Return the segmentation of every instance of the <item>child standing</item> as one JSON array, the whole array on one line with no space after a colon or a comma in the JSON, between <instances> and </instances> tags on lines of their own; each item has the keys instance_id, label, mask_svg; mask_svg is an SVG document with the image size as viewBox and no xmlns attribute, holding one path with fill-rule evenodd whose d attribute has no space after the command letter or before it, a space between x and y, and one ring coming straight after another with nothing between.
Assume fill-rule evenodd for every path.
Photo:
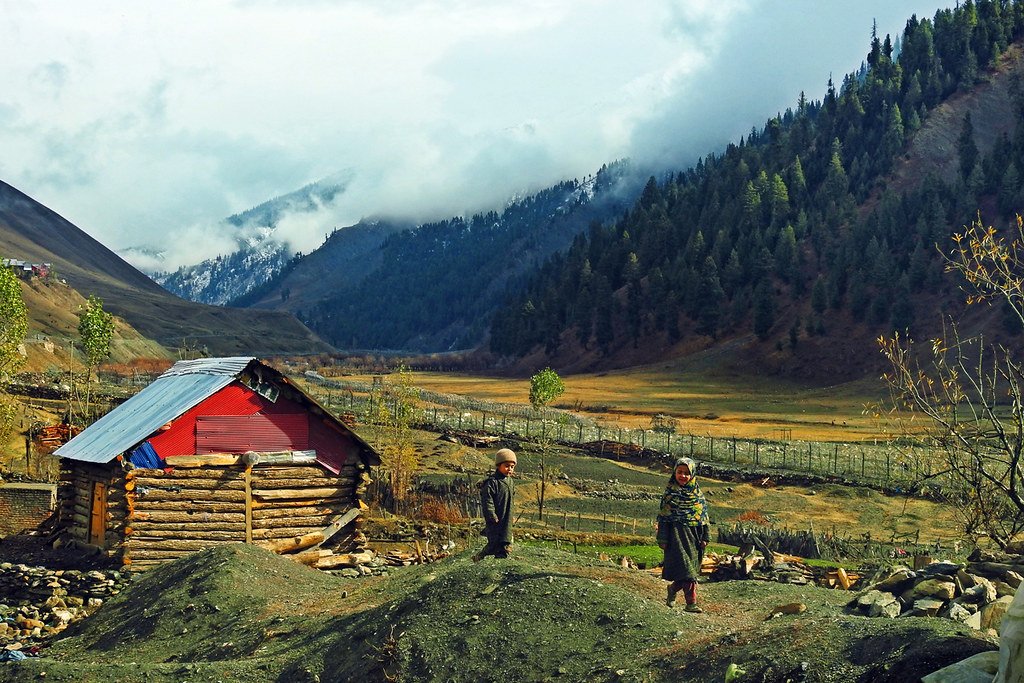
<instances>
[{"instance_id":1,"label":"child standing","mask_svg":"<svg viewBox=\"0 0 1024 683\"><path fill-rule=\"evenodd\" d=\"M495 471L481 483L481 508L485 523L483 534L487 539L487 543L483 549L471 558L476 562L491 554L497 558L507 558L513 538L511 527L514 490L512 479L517 461L516 455L511 449L503 448L495 453Z\"/></svg>"},{"instance_id":2,"label":"child standing","mask_svg":"<svg viewBox=\"0 0 1024 683\"><path fill-rule=\"evenodd\" d=\"M677 593L682 589L686 602L686 612L700 612L704 611L697 605L696 588L704 552L709 540L709 524L706 500L695 478L696 462L686 457L676 460L672 476L663 495L657 521L657 542L664 552L663 579L671 582L668 587L666 604L670 607L674 605Z\"/></svg>"}]
</instances>

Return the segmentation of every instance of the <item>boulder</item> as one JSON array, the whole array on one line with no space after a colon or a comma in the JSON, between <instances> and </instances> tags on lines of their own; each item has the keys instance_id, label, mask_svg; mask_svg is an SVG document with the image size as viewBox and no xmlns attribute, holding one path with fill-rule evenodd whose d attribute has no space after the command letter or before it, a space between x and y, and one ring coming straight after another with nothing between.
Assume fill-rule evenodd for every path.
<instances>
[{"instance_id":1,"label":"boulder","mask_svg":"<svg viewBox=\"0 0 1024 683\"><path fill-rule=\"evenodd\" d=\"M913 616L936 616L945 603L941 600L927 597L923 597L915 600L910 610L900 615L904 617Z\"/></svg>"},{"instance_id":2,"label":"boulder","mask_svg":"<svg viewBox=\"0 0 1024 683\"><path fill-rule=\"evenodd\" d=\"M981 608L980 612L981 618L980 626L982 630L989 629L994 629L999 630L1003 618L1012 602L1013 598L1009 596L999 599Z\"/></svg>"},{"instance_id":3,"label":"boulder","mask_svg":"<svg viewBox=\"0 0 1024 683\"><path fill-rule=\"evenodd\" d=\"M921 679L922 683L991 683L993 676L996 672L999 662L999 651L990 651L980 653L927 675Z\"/></svg>"},{"instance_id":4,"label":"boulder","mask_svg":"<svg viewBox=\"0 0 1024 683\"><path fill-rule=\"evenodd\" d=\"M1024 579L1020 574L1010 569L1009 571L1005 572L1002 578L1004 582L1005 582L1012 586L1014 589L1018 588Z\"/></svg>"},{"instance_id":5,"label":"boulder","mask_svg":"<svg viewBox=\"0 0 1024 683\"><path fill-rule=\"evenodd\" d=\"M903 593L903 597L915 601L920 598L936 598L943 601L952 599L956 593L956 588L955 583L951 580L946 580L935 578L929 578L918 583Z\"/></svg>"},{"instance_id":6,"label":"boulder","mask_svg":"<svg viewBox=\"0 0 1024 683\"><path fill-rule=\"evenodd\" d=\"M893 593L901 593L912 584L910 583L917 578L917 574L913 571L906 567L895 567L888 575L874 583L872 588Z\"/></svg>"}]
</instances>

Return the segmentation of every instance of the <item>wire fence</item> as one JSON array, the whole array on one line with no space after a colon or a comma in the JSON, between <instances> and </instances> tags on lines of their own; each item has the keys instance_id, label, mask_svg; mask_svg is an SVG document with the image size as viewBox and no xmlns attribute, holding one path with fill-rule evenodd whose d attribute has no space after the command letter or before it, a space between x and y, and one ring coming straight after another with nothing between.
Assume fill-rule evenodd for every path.
<instances>
[{"instance_id":1,"label":"wire fence","mask_svg":"<svg viewBox=\"0 0 1024 683\"><path fill-rule=\"evenodd\" d=\"M612 442L636 451L657 454L668 460L684 456L716 463L770 470L781 470L849 480L890 490L940 494L945 475L938 476L939 462L934 452L926 448L902 445L898 448L883 442L855 442L851 443L753 439L682 433L669 429L637 429L605 424L575 413L549 408L537 410L527 406L475 400L464 396L417 390L422 405L417 421L440 431L452 430L484 433L523 440L542 439L580 446L597 442ZM340 413L348 412L355 416L371 414L376 401L388 401L383 386L357 381L329 379L309 370L305 375L311 393L326 407ZM924 491L921 482L928 482Z\"/></svg>"}]
</instances>

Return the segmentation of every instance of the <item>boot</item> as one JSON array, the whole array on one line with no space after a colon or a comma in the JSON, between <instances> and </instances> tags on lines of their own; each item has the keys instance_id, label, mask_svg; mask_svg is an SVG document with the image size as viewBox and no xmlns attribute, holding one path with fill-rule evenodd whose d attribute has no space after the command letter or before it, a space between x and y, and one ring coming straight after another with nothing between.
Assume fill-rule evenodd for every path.
<instances>
[{"instance_id":1,"label":"boot","mask_svg":"<svg viewBox=\"0 0 1024 683\"><path fill-rule=\"evenodd\" d=\"M696 613L703 613L703 609L695 603L688 603L685 608L685 612Z\"/></svg>"},{"instance_id":2,"label":"boot","mask_svg":"<svg viewBox=\"0 0 1024 683\"><path fill-rule=\"evenodd\" d=\"M668 584L666 604L669 608L670 607L674 606L676 600L676 596L679 590L676 586L675 581Z\"/></svg>"}]
</instances>

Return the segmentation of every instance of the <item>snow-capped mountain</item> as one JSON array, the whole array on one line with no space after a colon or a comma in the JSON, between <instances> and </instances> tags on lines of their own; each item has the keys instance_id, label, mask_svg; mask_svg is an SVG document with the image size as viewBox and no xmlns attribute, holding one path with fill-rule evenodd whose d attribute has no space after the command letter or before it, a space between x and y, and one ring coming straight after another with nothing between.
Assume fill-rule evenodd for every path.
<instances>
[{"instance_id":1,"label":"snow-capped mountain","mask_svg":"<svg viewBox=\"0 0 1024 683\"><path fill-rule=\"evenodd\" d=\"M184 266L173 272L158 272L149 274L158 283L166 289L188 300L216 305L224 305L259 286L279 272L292 255L286 245L275 237L276 228L283 215L314 212L329 204L345 191L353 176L352 172L343 172L327 179L312 183L294 192L272 199L244 212L227 217L224 222L237 228L237 250L227 255L205 260L195 265Z\"/></svg>"}]
</instances>

